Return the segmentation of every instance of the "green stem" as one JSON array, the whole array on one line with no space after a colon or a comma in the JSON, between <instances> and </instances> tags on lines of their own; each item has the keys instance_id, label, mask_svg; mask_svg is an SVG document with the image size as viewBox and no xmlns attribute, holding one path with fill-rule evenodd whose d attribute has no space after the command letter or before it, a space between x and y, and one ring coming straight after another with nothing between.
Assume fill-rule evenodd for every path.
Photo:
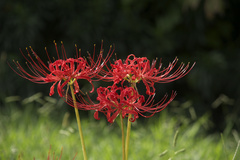
<instances>
[{"instance_id":1,"label":"green stem","mask_svg":"<svg viewBox=\"0 0 240 160\"><path fill-rule=\"evenodd\" d=\"M127 130L126 137L125 152L125 160L128 160L128 156L129 144L130 135L131 127L131 121L130 120L132 116L130 113L128 116ZM131 87L137 90L136 83L131 82Z\"/></svg>"},{"instance_id":2,"label":"green stem","mask_svg":"<svg viewBox=\"0 0 240 160\"><path fill-rule=\"evenodd\" d=\"M87 156L85 147L83 135L81 125L80 116L77 108L76 99L74 92L74 90L72 84L70 84L70 88L73 101L74 105L75 112L78 126L79 133L82 146L82 148L84 160L87 160Z\"/></svg>"},{"instance_id":3,"label":"green stem","mask_svg":"<svg viewBox=\"0 0 240 160\"><path fill-rule=\"evenodd\" d=\"M131 115L130 113L128 117L127 130L126 141L125 152L126 156L125 160L128 160L128 152L129 144L130 134L131 128L131 124L130 117L131 119Z\"/></svg>"},{"instance_id":4,"label":"green stem","mask_svg":"<svg viewBox=\"0 0 240 160\"><path fill-rule=\"evenodd\" d=\"M122 114L120 114L121 125L122 137L122 160L125 160L125 138L124 129L124 125L123 121Z\"/></svg>"}]
</instances>

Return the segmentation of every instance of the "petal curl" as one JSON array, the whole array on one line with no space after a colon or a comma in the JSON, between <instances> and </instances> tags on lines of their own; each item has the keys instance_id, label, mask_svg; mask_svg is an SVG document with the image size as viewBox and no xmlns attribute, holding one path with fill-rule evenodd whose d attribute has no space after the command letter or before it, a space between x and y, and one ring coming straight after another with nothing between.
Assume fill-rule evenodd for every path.
<instances>
[{"instance_id":1,"label":"petal curl","mask_svg":"<svg viewBox=\"0 0 240 160\"><path fill-rule=\"evenodd\" d=\"M54 93L55 84L58 82L55 82L51 87L50 89L49 96L52 96Z\"/></svg>"}]
</instances>

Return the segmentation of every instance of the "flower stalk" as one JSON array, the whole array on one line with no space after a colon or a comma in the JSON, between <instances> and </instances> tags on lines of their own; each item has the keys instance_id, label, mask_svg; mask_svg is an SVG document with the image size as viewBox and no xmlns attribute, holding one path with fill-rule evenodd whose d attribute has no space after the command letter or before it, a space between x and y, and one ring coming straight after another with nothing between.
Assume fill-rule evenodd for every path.
<instances>
[{"instance_id":1,"label":"flower stalk","mask_svg":"<svg viewBox=\"0 0 240 160\"><path fill-rule=\"evenodd\" d=\"M124 127L123 118L121 113L120 118L121 124L122 138L122 160L125 160L125 140Z\"/></svg>"},{"instance_id":2,"label":"flower stalk","mask_svg":"<svg viewBox=\"0 0 240 160\"><path fill-rule=\"evenodd\" d=\"M126 154L125 159L126 160L128 160L128 153L129 143L130 135L131 127L131 123L130 118L131 120L131 113L130 115L129 113L128 118L127 128L126 139L125 154Z\"/></svg>"},{"instance_id":3,"label":"flower stalk","mask_svg":"<svg viewBox=\"0 0 240 160\"><path fill-rule=\"evenodd\" d=\"M82 130L81 124L80 117L76 102L76 98L74 92L73 83L68 84L70 85L70 88L73 101L75 112L76 117L78 126L79 133L82 147L83 154L84 160L87 160L87 156L85 147L83 135Z\"/></svg>"}]
</instances>

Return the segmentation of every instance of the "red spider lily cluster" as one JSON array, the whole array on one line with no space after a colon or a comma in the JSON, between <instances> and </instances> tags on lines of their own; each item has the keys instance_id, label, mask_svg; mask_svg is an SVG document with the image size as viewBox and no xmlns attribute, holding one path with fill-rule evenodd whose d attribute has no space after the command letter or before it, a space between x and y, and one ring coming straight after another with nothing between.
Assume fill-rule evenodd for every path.
<instances>
[{"instance_id":1,"label":"red spider lily cluster","mask_svg":"<svg viewBox=\"0 0 240 160\"><path fill-rule=\"evenodd\" d=\"M113 81L115 85L116 84L120 82L128 81L130 84L134 84L139 82L140 81L141 81L145 84L146 88L146 93L149 95L153 95L155 92L154 83L167 83L178 79L181 78L187 74L191 70L194 65L192 65L190 69L190 67L189 62L185 67L184 63L180 63L182 64L172 73L173 70L177 63L178 59L176 57L172 63L169 63L168 67L164 69L162 69L162 62L157 68L156 65L157 60L153 60L153 61L150 65L150 61L145 57L141 57L139 58L132 54L127 57L127 58L124 63L121 59L115 61L115 63L111 65L112 69L109 69L104 78L109 81Z\"/></svg>"},{"instance_id":2,"label":"red spider lily cluster","mask_svg":"<svg viewBox=\"0 0 240 160\"><path fill-rule=\"evenodd\" d=\"M98 95L97 99L98 103L94 103L89 96L86 101L81 95L77 97L80 102L76 102L78 109L85 110L95 110L94 117L99 120L99 112L105 114L109 122L112 124L119 114L123 118L131 116L130 121L134 122L139 116L150 117L156 113L161 111L176 97L176 92L172 92L168 99L167 93L159 102L154 103L155 91L154 83L168 83L183 77L192 69L195 63L193 65L181 63L179 67L175 68L179 59L175 58L166 68L162 68L162 62L157 67L157 60L153 60L152 63L145 57L137 57L132 54L128 56L126 60L118 59L113 62L115 63L110 63L109 60L114 50L111 45L106 58L103 58L103 45L101 45L100 53L96 59L94 58L95 52L95 44L93 56L89 55L88 59L83 58L80 51L76 48L76 58L67 58L63 43L61 44L62 55L62 59L60 58L56 43L54 43L56 48L58 59L56 60L51 60L46 49L46 51L49 61L48 66L43 62L34 51L30 48L34 56L33 58L27 49L28 57L24 55L22 51L21 52L26 60L26 64L28 68L29 73L17 62L13 61L17 67L17 70L13 69L17 74L24 78L36 83L53 83L50 89L50 96L54 94L55 85L57 84L57 89L59 96L68 95L68 90L64 90L63 88L68 85L74 85L74 94L77 94L80 90L77 80L84 79L88 81L92 86L91 94L94 91L93 80L101 80L111 82L113 82L111 86L105 87L99 87L97 90ZM141 82L145 85L146 89L147 98L139 93L136 84ZM71 96L65 96L65 101L70 105L74 107L74 101ZM106 65L108 61L111 65Z\"/></svg>"},{"instance_id":3,"label":"red spider lily cluster","mask_svg":"<svg viewBox=\"0 0 240 160\"><path fill-rule=\"evenodd\" d=\"M157 68L156 65L157 60L153 60L152 64L146 57L141 57L139 58L132 54L127 57L126 61L119 59L110 64L110 68L106 65L106 70L102 70L101 73L100 79L104 81L113 82L112 86L104 87L98 87L97 92L98 96L96 100L100 103L95 104L89 97L87 102L81 95L79 98L78 108L84 110L93 110L95 111L94 115L95 119L99 119L99 112L102 112L107 118L109 123L113 123L117 116L119 115L123 118L127 117L131 115L130 121L134 122L140 115L144 117L151 117L156 113L161 111L176 97L176 92L172 91L171 95L169 99L167 93L158 103L154 103L155 91L154 83L168 83L183 77L194 67L195 62L191 67L189 63L187 64L181 63L179 67L174 70L174 69L179 59L175 58L173 62L169 64L167 68L162 69L162 64L161 62ZM139 94L136 84L140 82L141 80L146 87L146 93L149 97L145 99L143 95ZM72 98L69 96L66 101L66 102L72 106L74 105ZM128 82L128 84L124 86L124 82Z\"/></svg>"},{"instance_id":4,"label":"red spider lily cluster","mask_svg":"<svg viewBox=\"0 0 240 160\"><path fill-rule=\"evenodd\" d=\"M117 87L115 88L111 86L112 87L106 87L108 88L101 87L97 89L98 95L97 99L99 102L99 104L96 104L96 111L94 115L95 119L99 119L98 112L102 112L105 114L107 118L110 123L114 122L114 121L119 114L121 114L122 118L128 117L131 113L132 117L129 120L133 123L139 116L140 115L144 117L150 117L157 112L159 112L162 110L172 101L176 94L176 92L173 92L170 100L164 104L165 100L166 102L167 95L165 95L163 99L157 103L152 105L153 101L154 95L149 97L146 101L144 96L139 94L133 87L127 87L125 88L121 87ZM152 113L148 116L147 116L143 114L146 113Z\"/></svg>"},{"instance_id":5,"label":"red spider lily cluster","mask_svg":"<svg viewBox=\"0 0 240 160\"><path fill-rule=\"evenodd\" d=\"M67 84L72 83L74 86L75 93L79 93L79 86L77 80L80 79L84 79L90 82L93 87L91 92L95 91L92 82L92 80L98 76L98 74L102 69L105 64L109 59L114 51L111 45L107 55L104 60L103 55L103 43L102 43L100 51L96 60L96 62L94 58L95 54L95 49L96 45L94 45L94 50L92 58L89 53L88 60L82 57L81 56L81 50L78 50L75 44L76 50L76 58L67 58L66 52L64 46L62 42L61 43L62 58L61 59L58 50L57 43L54 42L57 54L58 60L51 60L48 53L46 48L45 48L48 59L48 64L46 64L42 61L34 50L30 47L32 54L27 49L27 56L20 50L21 53L26 60L26 64L28 71L21 66L18 61L13 61L17 67L17 70L10 67L20 76L24 78L33 82L42 84L47 83L53 83L50 89L49 95L52 96L54 93L55 86L58 82L57 90L60 97L63 97L63 89Z\"/></svg>"}]
</instances>

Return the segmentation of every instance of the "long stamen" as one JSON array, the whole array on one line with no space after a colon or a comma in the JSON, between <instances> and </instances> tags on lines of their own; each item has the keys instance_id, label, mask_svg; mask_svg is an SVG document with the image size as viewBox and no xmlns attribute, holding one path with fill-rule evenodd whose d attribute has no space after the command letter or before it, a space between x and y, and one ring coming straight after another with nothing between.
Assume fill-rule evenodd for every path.
<instances>
[{"instance_id":1,"label":"long stamen","mask_svg":"<svg viewBox=\"0 0 240 160\"><path fill-rule=\"evenodd\" d=\"M65 59L66 61L67 57L66 52L63 42L61 40L61 46L63 59Z\"/></svg>"},{"instance_id":2,"label":"long stamen","mask_svg":"<svg viewBox=\"0 0 240 160\"><path fill-rule=\"evenodd\" d=\"M58 53L57 42L56 44L55 39L53 42L55 46L56 51L58 58L59 59L60 59L59 52ZM55 61L55 60L54 59L54 61Z\"/></svg>"},{"instance_id":3,"label":"long stamen","mask_svg":"<svg viewBox=\"0 0 240 160\"><path fill-rule=\"evenodd\" d=\"M47 56L49 60L49 63L53 63L52 62L49 56L47 49L47 47L45 47L45 49Z\"/></svg>"}]
</instances>

